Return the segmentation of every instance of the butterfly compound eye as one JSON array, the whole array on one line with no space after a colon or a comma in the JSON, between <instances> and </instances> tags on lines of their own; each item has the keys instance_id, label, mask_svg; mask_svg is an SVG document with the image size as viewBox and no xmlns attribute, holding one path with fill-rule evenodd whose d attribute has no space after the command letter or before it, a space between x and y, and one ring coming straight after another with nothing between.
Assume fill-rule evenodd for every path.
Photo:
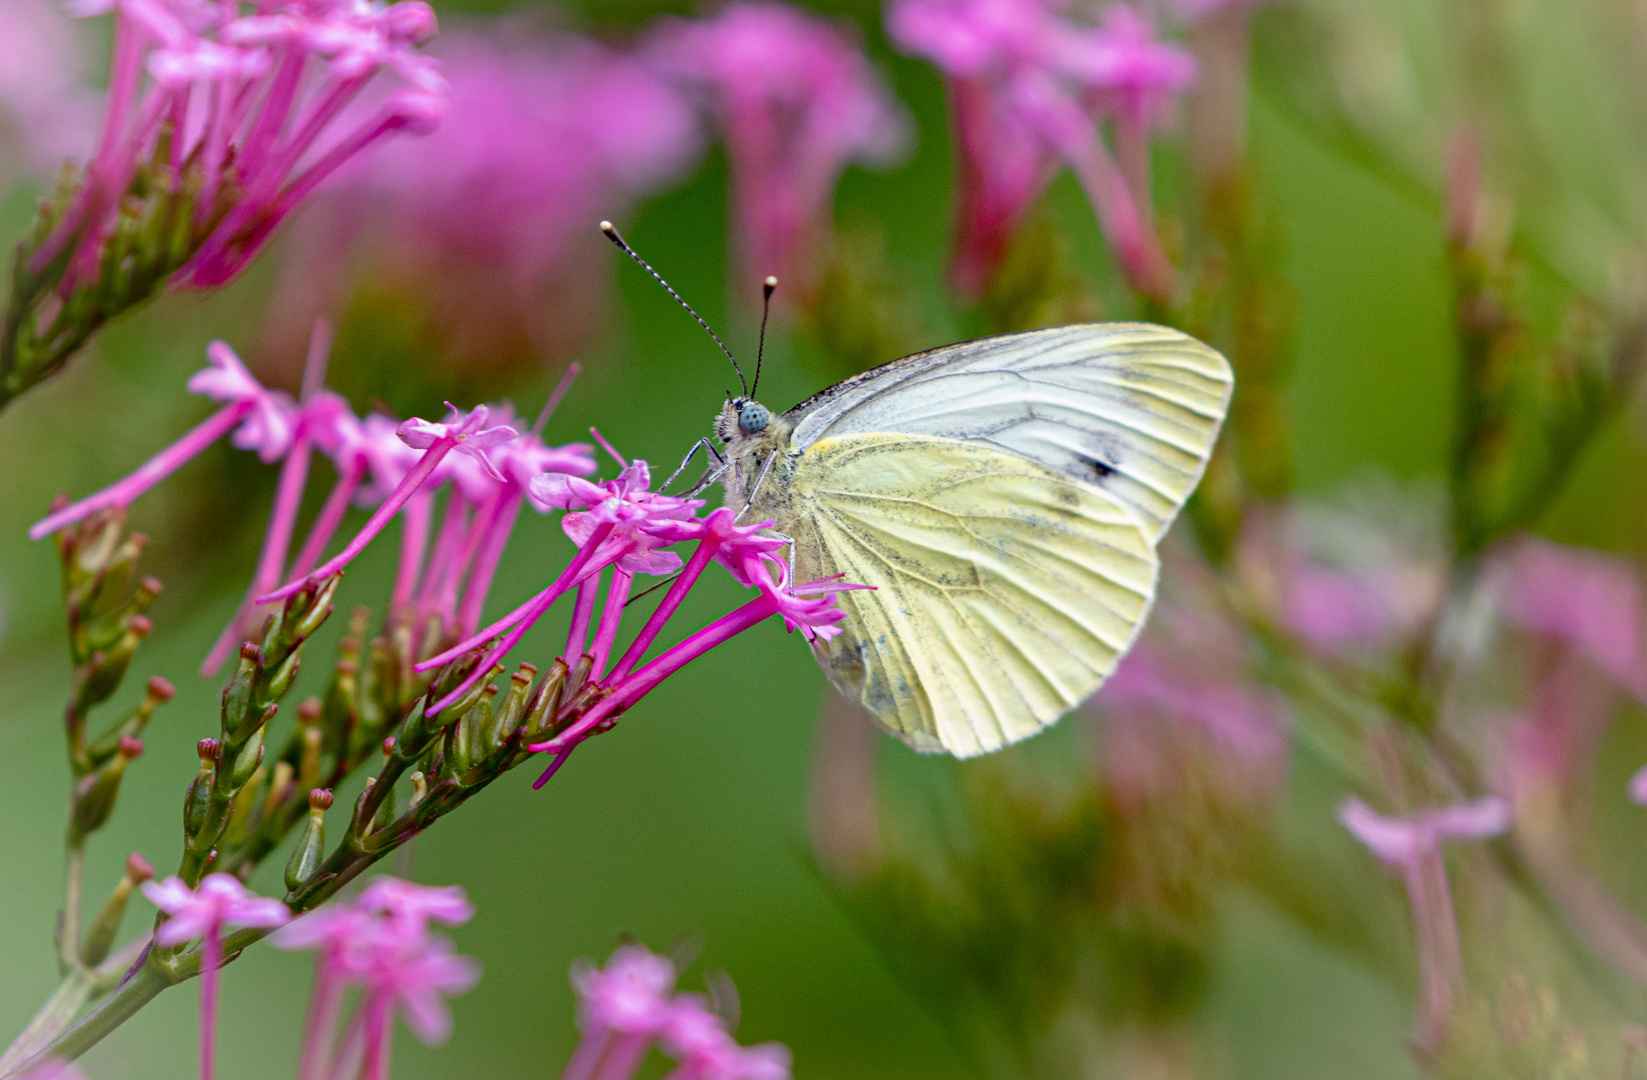
<instances>
[{"instance_id":1,"label":"butterfly compound eye","mask_svg":"<svg viewBox=\"0 0 1647 1080\"><path fill-rule=\"evenodd\" d=\"M746 435L752 435L757 434L765 430L769 422L769 414L767 408L756 402L747 402L740 408L738 416L738 423L741 432Z\"/></svg>"}]
</instances>

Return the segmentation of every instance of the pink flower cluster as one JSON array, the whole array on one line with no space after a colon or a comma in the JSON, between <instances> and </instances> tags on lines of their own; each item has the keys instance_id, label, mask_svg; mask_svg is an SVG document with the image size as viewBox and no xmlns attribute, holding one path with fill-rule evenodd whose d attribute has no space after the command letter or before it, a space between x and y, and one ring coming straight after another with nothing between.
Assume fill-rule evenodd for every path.
<instances>
[{"instance_id":1,"label":"pink flower cluster","mask_svg":"<svg viewBox=\"0 0 1647 1080\"><path fill-rule=\"evenodd\" d=\"M279 948L317 951L316 972L297 1080L322 1080L332 1076L358 1075L366 1080L387 1080L394 1020L399 1015L420 1040L434 1046L449 1038L453 1023L444 999L471 989L480 979L479 964L455 953L448 940L429 931L430 924L461 925L473 917L473 908L460 887L433 888L393 878L379 878L366 887L353 902L335 901L297 919L276 933L271 942ZM360 987L361 1001L340 1036L336 1036L348 988Z\"/></svg>"},{"instance_id":2,"label":"pink flower cluster","mask_svg":"<svg viewBox=\"0 0 1647 1080\"><path fill-rule=\"evenodd\" d=\"M791 1059L788 1049L777 1043L741 1047L701 995L673 993L677 973L672 962L636 944L618 948L603 969L584 964L573 968L572 981L580 1000L579 1022L583 1034L561 1080L631 1080L649 1048L656 1045L678 1062L666 1080L789 1080Z\"/></svg>"},{"instance_id":3,"label":"pink flower cluster","mask_svg":"<svg viewBox=\"0 0 1647 1080\"><path fill-rule=\"evenodd\" d=\"M579 238L598 245L594 223L679 177L699 151L699 133L690 102L639 58L581 38L541 36L507 24L487 32L471 31L446 35L438 52L451 86L447 123L431 137L389 147L353 173L348 183L388 210L395 229L407 232L418 247L465 256L475 264L502 266L524 295L564 263Z\"/></svg>"},{"instance_id":4,"label":"pink flower cluster","mask_svg":"<svg viewBox=\"0 0 1647 1080\"><path fill-rule=\"evenodd\" d=\"M1135 8L1113 3L1095 25L1069 18L1053 0L895 0L888 12L888 32L900 47L933 61L948 78L957 162L956 241L951 275L958 292L974 298L987 289L1025 213L1063 165L1071 168L1087 193L1120 266L1134 289L1161 302L1170 298L1175 277L1151 222L1149 131L1164 118L1171 99L1190 85L1196 74L1194 59L1182 49L1156 39L1151 23ZM1112 121L1116 155L1107 146L1102 125Z\"/></svg>"},{"instance_id":5,"label":"pink flower cluster","mask_svg":"<svg viewBox=\"0 0 1647 1080\"><path fill-rule=\"evenodd\" d=\"M345 162L385 136L398 131L426 132L437 126L445 106L445 81L415 48L435 33L435 13L423 0L378 4L357 0L287 0L243 15L236 0L79 0L72 10L82 16L115 12L114 41L102 131L82 185L51 233L29 257L27 272L40 274L66 251L71 253L59 291L65 296L99 276L101 252L119 220L120 204L141 168L153 162L175 191L188 184L198 248L173 279L180 285L218 286L236 275L295 206ZM343 111L381 68L393 71L407 84L365 122L328 138Z\"/></svg>"},{"instance_id":6,"label":"pink flower cluster","mask_svg":"<svg viewBox=\"0 0 1647 1080\"><path fill-rule=\"evenodd\" d=\"M727 145L743 273L750 282L775 274L800 296L816 274L815 260L830 232L829 201L848 162L888 163L896 159L908 142L908 121L853 39L841 27L782 3L736 0L705 21L665 20L653 34L645 50L654 64L692 89L715 119Z\"/></svg>"},{"instance_id":7,"label":"pink flower cluster","mask_svg":"<svg viewBox=\"0 0 1647 1080\"><path fill-rule=\"evenodd\" d=\"M587 445L546 446L535 429L522 434L510 425L511 409L454 411L445 424L414 419L401 423L377 413L359 419L344 400L320 387L329 338L321 326L315 335L302 401L262 387L224 342L208 346L209 366L190 379L189 389L223 403L220 410L116 484L47 516L29 531L38 540L105 507L126 506L231 430L234 444L282 466L263 549L245 601L208 656L203 668L209 675L257 628L272 601L341 569L398 515L402 521L400 562L391 599L390 618L421 627L434 617L454 636L472 634L531 480L543 472L587 474L596 468ZM317 450L331 461L337 478L294 559L289 556L312 455ZM376 505L374 514L348 547L322 565L320 561L351 505ZM437 529L434 506L443 490L447 494ZM295 579L293 587L271 593L287 579Z\"/></svg>"},{"instance_id":8,"label":"pink flower cluster","mask_svg":"<svg viewBox=\"0 0 1647 1080\"><path fill-rule=\"evenodd\" d=\"M588 659L590 680L607 688L607 695L577 721L531 749L556 755L536 786L546 782L582 740L601 730L671 675L715 647L775 615L809 639L833 637L844 614L833 603L837 591L862 587L830 580L794 586L777 554L787 542L767 533L771 521L741 526L730 509L721 507L700 518L695 514L702 501L653 493L646 462L625 463L618 479L595 484L567 474L540 474L530 482L530 497L544 510L564 510L563 529L579 551L548 587L490 626L416 666L424 672L458 660L472 650L486 650L472 674L427 710L433 716L465 694L566 592L576 593L564 657ZM757 590L757 597L691 635L647 663L642 660L711 562L719 562L740 584ZM623 613L636 574L676 576L662 600L626 648L614 658ZM698 546L685 562L666 547L693 541ZM595 611L606 575L610 574L598 619Z\"/></svg>"}]
</instances>

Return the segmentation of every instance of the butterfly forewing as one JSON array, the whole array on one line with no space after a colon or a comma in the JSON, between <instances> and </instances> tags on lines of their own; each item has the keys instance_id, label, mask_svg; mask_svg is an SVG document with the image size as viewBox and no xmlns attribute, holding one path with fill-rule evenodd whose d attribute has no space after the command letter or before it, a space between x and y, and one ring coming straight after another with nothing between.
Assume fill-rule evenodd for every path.
<instances>
[{"instance_id":1,"label":"butterfly forewing","mask_svg":"<svg viewBox=\"0 0 1647 1080\"><path fill-rule=\"evenodd\" d=\"M794 537L801 580L840 575L876 589L843 593L839 601L848 613L840 636L818 645L820 659L835 685L916 749L973 757L1036 733L1092 693L1108 675L1145 620L1158 567L1150 537L1129 509L1102 489L1073 482L1062 473L986 442L876 433L835 437L816 442L798 459L787 498L773 501L779 529Z\"/></svg>"},{"instance_id":2,"label":"butterfly forewing","mask_svg":"<svg viewBox=\"0 0 1647 1080\"><path fill-rule=\"evenodd\" d=\"M967 342L907 357L839 384L785 414L794 426L792 446L802 450L825 438L862 433L893 433L975 441L1027 456L1075 480L1101 488L1136 514L1151 541L1158 540L1198 483L1225 413L1233 382L1228 364L1218 352L1175 330L1147 324L1115 323L1076 325Z\"/></svg>"}]
</instances>

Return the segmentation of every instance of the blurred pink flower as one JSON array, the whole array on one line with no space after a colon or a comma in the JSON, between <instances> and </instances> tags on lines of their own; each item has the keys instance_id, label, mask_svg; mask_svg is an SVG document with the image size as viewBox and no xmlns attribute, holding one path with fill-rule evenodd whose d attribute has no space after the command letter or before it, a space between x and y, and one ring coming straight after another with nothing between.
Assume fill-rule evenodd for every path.
<instances>
[{"instance_id":1,"label":"blurred pink flower","mask_svg":"<svg viewBox=\"0 0 1647 1080\"><path fill-rule=\"evenodd\" d=\"M1504 833L1513 822L1510 807L1502 798L1488 797L1396 819L1379 815L1358 799L1347 799L1338 810L1339 821L1385 864L1401 874L1408 893L1418 942L1421 990L1419 1012L1413 1041L1429 1054L1441 1048L1452 1011L1464 994L1464 975L1452 895L1440 849L1445 840L1484 840Z\"/></svg>"},{"instance_id":2,"label":"blurred pink flower","mask_svg":"<svg viewBox=\"0 0 1647 1080\"><path fill-rule=\"evenodd\" d=\"M1083 186L1122 269L1134 288L1163 301L1170 298L1174 275L1151 225L1148 129L1163 116L1168 101L1195 78L1194 58L1175 46L1156 40L1150 23L1134 9L1119 4L1107 9L1099 27L1069 19L1052 0L895 0L887 13L888 34L904 49L931 59L949 78L958 174L956 241L951 273L958 292L975 299L988 287L1020 221L1062 163L1072 169ZM1106 146L1100 124L1113 116L1120 165Z\"/></svg>"},{"instance_id":3,"label":"blurred pink flower","mask_svg":"<svg viewBox=\"0 0 1647 1080\"><path fill-rule=\"evenodd\" d=\"M595 224L678 178L698 154L699 136L690 104L668 83L635 58L574 36L540 36L506 24L488 32L468 30L448 35L437 51L451 85L448 122L431 138L390 147L355 172L348 182L384 204L388 217L412 245L453 252L508 269L525 299L550 271L562 265L579 238L596 241Z\"/></svg>"},{"instance_id":4,"label":"blurred pink flower","mask_svg":"<svg viewBox=\"0 0 1647 1080\"><path fill-rule=\"evenodd\" d=\"M742 1048L700 995L672 994L677 974L673 962L638 945L619 947L603 969L583 961L573 967L572 982L580 1001L578 1020L582 1035L561 1080L630 1080L653 1043L679 1062L667 1080L789 1080L791 1059L788 1049L777 1042Z\"/></svg>"},{"instance_id":5,"label":"blurred pink flower","mask_svg":"<svg viewBox=\"0 0 1647 1080\"><path fill-rule=\"evenodd\" d=\"M1501 614L1522 628L1561 639L1626 690L1640 697L1647 695L1647 669L1641 653L1642 598L1638 574L1626 560L1529 536L1515 541L1497 558L1489 572Z\"/></svg>"},{"instance_id":6,"label":"blurred pink flower","mask_svg":"<svg viewBox=\"0 0 1647 1080\"><path fill-rule=\"evenodd\" d=\"M319 213L299 225L305 257L284 266L271 335L294 343L317 315L340 316L356 294L390 294L426 325L433 364L458 376L522 365L541 357L575 352L598 327L607 275L587 273L603 242L595 225L604 218L619 219L639 200L666 188L686 173L698 156L702 138L693 105L675 85L630 54L574 35L541 32L519 19L451 28L432 49L451 85L446 123L427 139L397 141L346 171L326 195Z\"/></svg>"},{"instance_id":7,"label":"blurred pink flower","mask_svg":"<svg viewBox=\"0 0 1647 1080\"><path fill-rule=\"evenodd\" d=\"M292 918L284 902L252 894L236 877L225 873L207 874L195 890L175 875L158 882L149 880L140 885L144 895L169 917L154 933L157 946L180 946L197 937L202 939L200 974L200 1073L202 1080L213 1080L215 1075L216 1019L218 972L222 962L222 930L232 926L266 928L282 926Z\"/></svg>"},{"instance_id":8,"label":"blurred pink flower","mask_svg":"<svg viewBox=\"0 0 1647 1080\"><path fill-rule=\"evenodd\" d=\"M5 153L6 140L0 138L0 182L7 180L14 165L24 165L33 174L50 176L66 157L86 158L95 137L101 95L85 86L88 52L75 26L51 0L0 0L0 133L9 129L16 134L21 155Z\"/></svg>"},{"instance_id":9,"label":"blurred pink flower","mask_svg":"<svg viewBox=\"0 0 1647 1080\"><path fill-rule=\"evenodd\" d=\"M777 274L790 295L805 297L817 273L816 261L831 230L830 210L834 191L847 163L889 164L901 154L909 139L909 121L850 34L839 25L779 2L736 0L705 21L665 20L654 33L647 50L654 63L697 90L725 138L733 191L741 268L750 283Z\"/></svg>"},{"instance_id":10,"label":"blurred pink flower","mask_svg":"<svg viewBox=\"0 0 1647 1080\"><path fill-rule=\"evenodd\" d=\"M388 1080L393 1021L398 1014L421 1041L434 1046L451 1036L452 1018L444 999L470 990L480 979L480 967L473 959L456 955L449 941L426 932L429 919L452 924L466 922L474 913L459 887L435 888L392 878L378 878L352 902L335 901L295 920L272 936L274 946L289 950L318 949L316 975L299 1067L299 1080L317 1080L346 1073L351 1055L362 1054L359 1075L369 1080ZM334 1048L333 1034L342 1007L344 990L352 984L363 988L358 1010L341 1045Z\"/></svg>"},{"instance_id":11,"label":"blurred pink flower","mask_svg":"<svg viewBox=\"0 0 1647 1080\"><path fill-rule=\"evenodd\" d=\"M26 1068L18 1074L16 1080L87 1080L85 1073L73 1062L58 1058L46 1058Z\"/></svg>"}]
</instances>

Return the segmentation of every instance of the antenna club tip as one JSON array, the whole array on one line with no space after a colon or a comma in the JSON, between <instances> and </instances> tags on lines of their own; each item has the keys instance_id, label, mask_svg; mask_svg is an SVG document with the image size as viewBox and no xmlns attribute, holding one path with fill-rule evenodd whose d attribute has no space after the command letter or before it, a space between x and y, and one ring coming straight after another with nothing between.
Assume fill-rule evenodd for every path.
<instances>
[{"instance_id":1,"label":"antenna club tip","mask_svg":"<svg viewBox=\"0 0 1647 1080\"><path fill-rule=\"evenodd\" d=\"M779 282L777 277L768 275L764 280L765 287L769 289L774 289L778 286Z\"/></svg>"},{"instance_id":2,"label":"antenna club tip","mask_svg":"<svg viewBox=\"0 0 1647 1080\"><path fill-rule=\"evenodd\" d=\"M614 234L616 230L612 222L608 220L603 220L599 222L599 229L604 233L608 235Z\"/></svg>"}]
</instances>

